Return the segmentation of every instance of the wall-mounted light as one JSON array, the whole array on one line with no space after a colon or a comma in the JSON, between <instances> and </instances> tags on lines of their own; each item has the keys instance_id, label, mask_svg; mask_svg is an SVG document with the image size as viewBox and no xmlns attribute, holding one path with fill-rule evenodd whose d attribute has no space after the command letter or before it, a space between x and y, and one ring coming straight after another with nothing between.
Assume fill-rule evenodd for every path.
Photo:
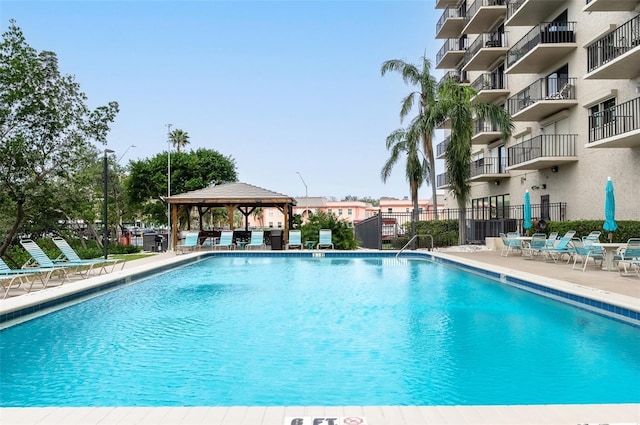
<instances>
[{"instance_id":1,"label":"wall-mounted light","mask_svg":"<svg viewBox=\"0 0 640 425\"><path fill-rule=\"evenodd\" d=\"M497 180L494 182L496 186L499 186L500 184L500 182L501 181Z\"/></svg>"},{"instance_id":2,"label":"wall-mounted light","mask_svg":"<svg viewBox=\"0 0 640 425\"><path fill-rule=\"evenodd\" d=\"M546 184L542 184L541 187L542 189L546 189L547 185Z\"/></svg>"},{"instance_id":3,"label":"wall-mounted light","mask_svg":"<svg viewBox=\"0 0 640 425\"><path fill-rule=\"evenodd\" d=\"M553 173L557 173L558 171L558 166L552 166L551 168L551 172Z\"/></svg>"},{"instance_id":4,"label":"wall-mounted light","mask_svg":"<svg viewBox=\"0 0 640 425\"><path fill-rule=\"evenodd\" d=\"M538 185L533 185L532 187L531 185L531 190L536 190L540 188Z\"/></svg>"}]
</instances>

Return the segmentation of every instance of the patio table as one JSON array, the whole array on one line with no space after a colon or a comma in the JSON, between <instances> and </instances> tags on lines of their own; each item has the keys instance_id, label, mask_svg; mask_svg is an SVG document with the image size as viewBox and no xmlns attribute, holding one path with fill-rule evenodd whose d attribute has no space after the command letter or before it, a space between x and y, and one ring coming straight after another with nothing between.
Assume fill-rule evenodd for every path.
<instances>
[{"instance_id":1,"label":"patio table","mask_svg":"<svg viewBox=\"0 0 640 425\"><path fill-rule=\"evenodd\" d=\"M609 271L617 271L617 269L614 269L613 259L616 252L617 252L618 248L623 247L627 245L626 243L603 243L597 242L592 244L595 246L599 246L604 248L604 258L603 265L602 269Z\"/></svg>"}]
</instances>

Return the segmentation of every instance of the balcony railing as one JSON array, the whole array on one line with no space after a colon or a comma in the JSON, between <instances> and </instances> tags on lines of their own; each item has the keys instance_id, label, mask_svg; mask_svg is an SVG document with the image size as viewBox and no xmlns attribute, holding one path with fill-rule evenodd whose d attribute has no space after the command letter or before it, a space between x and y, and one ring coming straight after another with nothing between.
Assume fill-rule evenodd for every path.
<instances>
[{"instance_id":1,"label":"balcony railing","mask_svg":"<svg viewBox=\"0 0 640 425\"><path fill-rule=\"evenodd\" d=\"M446 152L447 145L449 144L451 140L451 136L448 136L440 143L436 146L436 154L438 157L445 154Z\"/></svg>"},{"instance_id":2,"label":"balcony railing","mask_svg":"<svg viewBox=\"0 0 640 425\"><path fill-rule=\"evenodd\" d=\"M540 135L516 145L508 148L508 165L511 166L541 158L548 157L572 157L576 155L576 143L577 135L573 134L553 134L551 135Z\"/></svg>"},{"instance_id":3,"label":"balcony railing","mask_svg":"<svg viewBox=\"0 0 640 425\"><path fill-rule=\"evenodd\" d=\"M640 46L640 14L632 19L623 24L614 31L601 38L587 47L588 57L588 72L592 71L612 60L639 46Z\"/></svg>"},{"instance_id":4,"label":"balcony railing","mask_svg":"<svg viewBox=\"0 0 640 425\"><path fill-rule=\"evenodd\" d=\"M484 73L479 77L471 83L471 87L478 92L484 90L502 90L506 88L506 84L507 80L503 74L499 73Z\"/></svg>"},{"instance_id":5,"label":"balcony railing","mask_svg":"<svg viewBox=\"0 0 640 425\"><path fill-rule=\"evenodd\" d=\"M496 126L495 126L490 123L480 120L474 120L474 127L473 136L474 136L480 133L490 132L494 132L499 131Z\"/></svg>"},{"instance_id":6,"label":"balcony railing","mask_svg":"<svg viewBox=\"0 0 640 425\"><path fill-rule=\"evenodd\" d=\"M465 20L465 26L470 22L472 18L476 15L480 8L490 6L504 6L506 0L476 0L467 8L466 12L466 16L464 16Z\"/></svg>"},{"instance_id":7,"label":"balcony railing","mask_svg":"<svg viewBox=\"0 0 640 425\"><path fill-rule=\"evenodd\" d=\"M508 19L512 17L515 13L527 0L509 0L507 3L507 17Z\"/></svg>"},{"instance_id":8,"label":"balcony railing","mask_svg":"<svg viewBox=\"0 0 640 425\"><path fill-rule=\"evenodd\" d=\"M520 111L542 100L563 100L568 99L575 100L576 96L575 92L576 78L543 78L538 80L515 95L507 99L507 107L508 111L511 115L515 115Z\"/></svg>"},{"instance_id":9,"label":"balcony railing","mask_svg":"<svg viewBox=\"0 0 640 425\"><path fill-rule=\"evenodd\" d=\"M471 170L470 176L471 178L483 175L490 174L506 174L506 158L492 157L486 157L472 162L471 166Z\"/></svg>"},{"instance_id":10,"label":"balcony railing","mask_svg":"<svg viewBox=\"0 0 640 425\"><path fill-rule=\"evenodd\" d=\"M436 176L437 183L437 187L444 187L449 185L449 179L447 173L443 173Z\"/></svg>"},{"instance_id":11,"label":"balcony railing","mask_svg":"<svg viewBox=\"0 0 640 425\"><path fill-rule=\"evenodd\" d=\"M589 143L596 142L604 139L640 129L640 96L634 99L620 104L606 110L595 113L589 116Z\"/></svg>"},{"instance_id":12,"label":"balcony railing","mask_svg":"<svg viewBox=\"0 0 640 425\"><path fill-rule=\"evenodd\" d=\"M447 39L443 44L443 45L438 52L436 56L436 63L440 63L444 57L448 52L460 52L467 49L468 38L462 38L460 39Z\"/></svg>"},{"instance_id":13,"label":"balcony railing","mask_svg":"<svg viewBox=\"0 0 640 425\"><path fill-rule=\"evenodd\" d=\"M438 85L439 85L445 82L448 78L452 78L461 83L465 83L468 81L467 72L465 71L456 70L452 70L447 72L446 72L440 80L439 79Z\"/></svg>"},{"instance_id":14,"label":"balcony railing","mask_svg":"<svg viewBox=\"0 0 640 425\"><path fill-rule=\"evenodd\" d=\"M507 60L508 68L513 65L529 52L539 45L544 44L575 43L575 30L576 22L543 22L534 27L508 51Z\"/></svg>"},{"instance_id":15,"label":"balcony railing","mask_svg":"<svg viewBox=\"0 0 640 425\"><path fill-rule=\"evenodd\" d=\"M439 19L436 25L436 34L440 32L448 19L456 18L460 18L464 17L465 13L465 9L463 5L456 7L447 7L444 11L442 15Z\"/></svg>"},{"instance_id":16,"label":"balcony railing","mask_svg":"<svg viewBox=\"0 0 640 425\"><path fill-rule=\"evenodd\" d=\"M494 33L484 33L479 35L471 44L468 48L464 56L464 64L468 63L478 52L480 49L485 48L506 47L507 43L506 38L506 33L501 33L496 32Z\"/></svg>"}]
</instances>

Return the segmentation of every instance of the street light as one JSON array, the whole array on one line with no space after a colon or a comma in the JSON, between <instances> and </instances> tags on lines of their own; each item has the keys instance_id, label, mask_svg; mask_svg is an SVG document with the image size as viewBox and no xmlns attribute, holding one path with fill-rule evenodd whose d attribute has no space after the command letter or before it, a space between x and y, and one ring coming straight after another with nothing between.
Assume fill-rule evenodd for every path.
<instances>
[{"instance_id":1,"label":"street light","mask_svg":"<svg viewBox=\"0 0 640 425\"><path fill-rule=\"evenodd\" d=\"M167 132L168 140L167 138L168 148L168 160L167 164L168 184L167 197L171 197L171 170L170 163L171 141L171 130L172 124L168 123L167 125ZM168 225L167 236L168 240L167 243L167 247L168 251L172 251L172 243L171 220L171 216L170 205L167 200L168 221Z\"/></svg>"},{"instance_id":2,"label":"street light","mask_svg":"<svg viewBox=\"0 0 640 425\"><path fill-rule=\"evenodd\" d=\"M108 166L108 153L114 153L114 151L110 149L104 149L103 166L103 193L104 197L103 232L103 241L104 259L106 260L108 256L108 186L107 182Z\"/></svg>"},{"instance_id":3,"label":"street light","mask_svg":"<svg viewBox=\"0 0 640 425\"><path fill-rule=\"evenodd\" d=\"M120 162L126 154L130 148L135 148L136 146L132 144L132 145L129 146L120 157L117 161L118 165Z\"/></svg>"},{"instance_id":4,"label":"street light","mask_svg":"<svg viewBox=\"0 0 640 425\"><path fill-rule=\"evenodd\" d=\"M296 172L299 176L303 183L305 187L305 196L307 199L308 195L308 192L307 185L303 178L299 172Z\"/></svg>"}]
</instances>

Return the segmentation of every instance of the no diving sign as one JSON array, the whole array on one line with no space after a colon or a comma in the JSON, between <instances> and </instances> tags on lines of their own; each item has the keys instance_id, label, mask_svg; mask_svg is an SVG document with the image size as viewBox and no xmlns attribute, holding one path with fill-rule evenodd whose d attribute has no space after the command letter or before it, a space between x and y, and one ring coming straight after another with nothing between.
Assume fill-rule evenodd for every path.
<instances>
[{"instance_id":1,"label":"no diving sign","mask_svg":"<svg viewBox=\"0 0 640 425\"><path fill-rule=\"evenodd\" d=\"M286 417L283 425L367 425L366 418L364 417L351 416L347 417Z\"/></svg>"}]
</instances>

